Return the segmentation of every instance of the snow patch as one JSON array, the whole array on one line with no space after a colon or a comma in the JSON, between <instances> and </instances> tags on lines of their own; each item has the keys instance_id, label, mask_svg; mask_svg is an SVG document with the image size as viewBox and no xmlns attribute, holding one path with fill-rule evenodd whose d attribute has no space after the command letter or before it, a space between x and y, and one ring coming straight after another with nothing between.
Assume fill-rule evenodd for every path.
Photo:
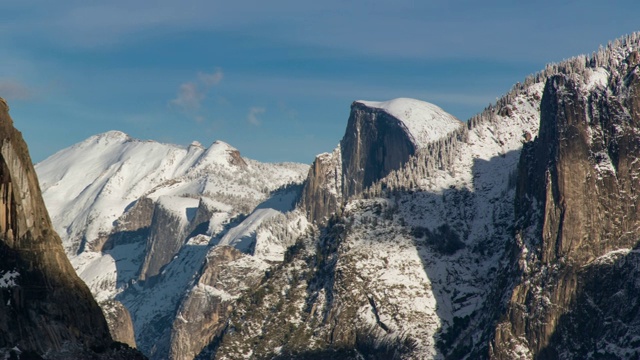
<instances>
[{"instance_id":1,"label":"snow patch","mask_svg":"<svg viewBox=\"0 0 640 360\"><path fill-rule=\"evenodd\" d=\"M200 166L204 166L214 164L225 166L230 166L230 157L233 152L239 153L237 149L230 145L224 142L220 141L215 141L201 156L196 163L196 167Z\"/></svg>"},{"instance_id":2,"label":"snow patch","mask_svg":"<svg viewBox=\"0 0 640 360\"><path fill-rule=\"evenodd\" d=\"M616 172L615 168L608 153L604 151L601 151L593 155L596 162L594 168L600 173L608 173L615 174Z\"/></svg>"},{"instance_id":3,"label":"snow patch","mask_svg":"<svg viewBox=\"0 0 640 360\"><path fill-rule=\"evenodd\" d=\"M240 297L232 295L225 291L202 283L197 283L196 290L206 294L209 296L217 297L222 301L230 301Z\"/></svg>"},{"instance_id":4,"label":"snow patch","mask_svg":"<svg viewBox=\"0 0 640 360\"><path fill-rule=\"evenodd\" d=\"M195 212L198 207L199 203L199 199L195 198L184 197L174 196L169 196L165 195L158 198L157 204L170 212L181 220L181 223L185 225L193 219Z\"/></svg>"},{"instance_id":5,"label":"snow patch","mask_svg":"<svg viewBox=\"0 0 640 360\"><path fill-rule=\"evenodd\" d=\"M594 69L587 69L587 78L586 87L588 91L592 91L596 87L602 88L606 88L610 75L608 71L601 67Z\"/></svg>"},{"instance_id":6,"label":"snow patch","mask_svg":"<svg viewBox=\"0 0 640 360\"><path fill-rule=\"evenodd\" d=\"M301 164L264 164L248 159L240 158L236 149L222 141L216 141L207 150L195 142L186 148L176 145L134 139L118 130L94 136L82 142L60 151L35 166L45 202L55 228L60 235L67 254L74 254L83 249L87 250L112 231L116 220L136 201L143 197L155 200L164 196L174 196L172 201L187 202L179 197L208 198L212 200L204 205L212 205L218 211L237 212L242 204L256 204L265 199L270 192L287 183L302 181L308 170L308 166ZM168 207L182 212L189 208L197 208L197 204L173 205L165 198ZM247 167L231 165L237 162L245 162ZM252 206L242 212L251 211Z\"/></svg>"},{"instance_id":7,"label":"snow patch","mask_svg":"<svg viewBox=\"0 0 640 360\"><path fill-rule=\"evenodd\" d=\"M605 254L600 256L584 266L588 266L593 264L602 265L611 265L615 263L619 259L624 256L631 254L629 253L639 254L640 250L635 250L628 248L623 248L619 249L613 250Z\"/></svg>"},{"instance_id":8,"label":"snow patch","mask_svg":"<svg viewBox=\"0 0 640 360\"><path fill-rule=\"evenodd\" d=\"M234 247L243 252L248 252L255 239L255 234L258 227L265 221L281 213L280 211L269 208L264 209L258 209L255 211L240 224L230 230L223 236L218 245L226 245Z\"/></svg>"},{"instance_id":9,"label":"snow patch","mask_svg":"<svg viewBox=\"0 0 640 360\"><path fill-rule=\"evenodd\" d=\"M1 274L0 277L0 288L9 288L17 286L16 280L21 275L15 270L10 270L12 271L7 271Z\"/></svg>"}]
</instances>

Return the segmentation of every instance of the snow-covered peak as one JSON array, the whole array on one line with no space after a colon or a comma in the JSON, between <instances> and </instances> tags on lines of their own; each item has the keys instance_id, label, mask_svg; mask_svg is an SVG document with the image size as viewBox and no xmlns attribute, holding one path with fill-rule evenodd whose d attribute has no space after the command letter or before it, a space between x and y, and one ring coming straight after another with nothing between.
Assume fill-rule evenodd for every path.
<instances>
[{"instance_id":1,"label":"snow-covered peak","mask_svg":"<svg viewBox=\"0 0 640 360\"><path fill-rule=\"evenodd\" d=\"M365 101L360 100L356 102L370 108L380 109L399 120L406 128L418 146L422 147L429 143L437 140L460 127L462 122L436 105L426 102L409 98L398 98L383 102Z\"/></svg>"},{"instance_id":2,"label":"snow-covered peak","mask_svg":"<svg viewBox=\"0 0 640 360\"><path fill-rule=\"evenodd\" d=\"M160 197L168 196L165 200L193 197L193 203L189 207L198 207L197 199L206 196L239 210L241 203L251 204L262 201L266 194L289 182L301 180L308 171L308 166L300 164L264 164L242 158L238 150L225 142L217 141L206 149L195 142L188 147L134 139L119 131L112 131L87 138L82 142L62 150L35 166L47 208L68 253L74 253L80 249L83 242L91 244L112 231L115 222L126 210L130 204L144 196L155 201ZM178 203L183 211L186 207L183 201Z\"/></svg>"},{"instance_id":3,"label":"snow-covered peak","mask_svg":"<svg viewBox=\"0 0 640 360\"><path fill-rule=\"evenodd\" d=\"M103 133L92 136L86 141L102 142L100 141L109 142L116 142L120 143L132 140L132 138L127 134L123 132L115 130L111 130Z\"/></svg>"},{"instance_id":4,"label":"snow-covered peak","mask_svg":"<svg viewBox=\"0 0 640 360\"><path fill-rule=\"evenodd\" d=\"M216 152L221 153L231 151L238 151L236 148L225 142L218 140L217 140L209 147L208 152Z\"/></svg>"},{"instance_id":5,"label":"snow-covered peak","mask_svg":"<svg viewBox=\"0 0 640 360\"><path fill-rule=\"evenodd\" d=\"M217 140L208 148L201 155L197 162L196 167L205 166L209 164L214 164L226 166L229 165L236 165L245 164L244 160L242 159L238 150L227 143Z\"/></svg>"}]
</instances>

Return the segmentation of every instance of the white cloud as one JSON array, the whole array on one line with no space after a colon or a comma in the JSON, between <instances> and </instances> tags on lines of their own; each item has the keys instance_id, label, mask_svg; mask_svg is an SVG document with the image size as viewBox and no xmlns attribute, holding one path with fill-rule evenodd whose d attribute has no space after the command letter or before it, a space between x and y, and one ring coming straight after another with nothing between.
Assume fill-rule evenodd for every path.
<instances>
[{"instance_id":1,"label":"white cloud","mask_svg":"<svg viewBox=\"0 0 640 360\"><path fill-rule=\"evenodd\" d=\"M221 68L216 68L213 73L198 72L197 76L197 80L184 83L180 85L176 98L169 101L169 104L178 108L185 112L192 113L198 111L202 106L202 102L207 96L212 87L218 85L223 78L224 74ZM196 121L200 122L203 117L201 116L197 116Z\"/></svg>"},{"instance_id":2,"label":"white cloud","mask_svg":"<svg viewBox=\"0 0 640 360\"><path fill-rule=\"evenodd\" d=\"M224 75L222 69L220 68L216 68L214 72L210 74L205 73L203 72L199 72L198 75L198 79L203 85L207 87L211 87L218 84L222 80Z\"/></svg>"},{"instance_id":3,"label":"white cloud","mask_svg":"<svg viewBox=\"0 0 640 360\"><path fill-rule=\"evenodd\" d=\"M251 107L247 116L247 120L251 125L258 126L263 122L259 118L260 115L265 113L266 109L263 107Z\"/></svg>"},{"instance_id":4,"label":"white cloud","mask_svg":"<svg viewBox=\"0 0 640 360\"><path fill-rule=\"evenodd\" d=\"M171 100L170 104L188 112L195 111L200 109L202 100L205 98L205 93L201 91L195 83L191 82L187 82L180 85L177 97Z\"/></svg>"}]
</instances>

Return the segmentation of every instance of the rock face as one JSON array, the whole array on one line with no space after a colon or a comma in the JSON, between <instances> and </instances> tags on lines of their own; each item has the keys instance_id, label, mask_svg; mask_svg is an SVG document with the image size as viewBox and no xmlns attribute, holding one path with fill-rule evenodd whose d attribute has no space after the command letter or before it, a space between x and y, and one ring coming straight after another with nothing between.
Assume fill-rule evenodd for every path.
<instances>
[{"instance_id":1,"label":"rock face","mask_svg":"<svg viewBox=\"0 0 640 360\"><path fill-rule=\"evenodd\" d=\"M155 204L150 198L142 198L137 201L116 221L116 225L113 231L108 237L105 243L99 250L103 251L111 250L116 246L142 241L148 237L153 217Z\"/></svg>"},{"instance_id":2,"label":"rock face","mask_svg":"<svg viewBox=\"0 0 640 360\"><path fill-rule=\"evenodd\" d=\"M638 358L640 288L637 284L640 218L637 212L640 183L640 107L639 63L640 33L617 41L590 57L582 56L554 65L531 77L467 124L467 129L414 149L402 166L386 171L384 152L374 153L366 149L386 147L384 137L375 136L378 125L358 128L353 109L345 139L340 145L342 168L342 211L290 249L283 263L240 302L221 337L212 345L217 359L243 359L248 353L257 358L293 358L518 359ZM416 138L396 133L400 154L410 153ZM314 170L309 178L329 172ZM351 187L344 180L356 178ZM368 168L368 157L375 159Z\"/></svg>"},{"instance_id":3,"label":"rock face","mask_svg":"<svg viewBox=\"0 0 640 360\"><path fill-rule=\"evenodd\" d=\"M171 198L166 198L160 197L155 206L151 223L150 235L147 240L147 244L145 252L145 259L140 272L139 280L145 280L159 274L161 268L168 263L179 250L184 243L186 235L186 228L189 224L184 217L174 211L170 206Z\"/></svg>"},{"instance_id":4,"label":"rock face","mask_svg":"<svg viewBox=\"0 0 640 360\"><path fill-rule=\"evenodd\" d=\"M200 198L197 209L195 209L195 214L191 220L187 228L185 233L187 238L189 238L201 234L205 234L209 229L209 222L213 215L219 211L215 206L215 204L211 204L206 198Z\"/></svg>"},{"instance_id":5,"label":"rock face","mask_svg":"<svg viewBox=\"0 0 640 360\"><path fill-rule=\"evenodd\" d=\"M109 326L110 333L114 340L128 345L133 348L136 348L135 334L132 319L128 311L123 304L116 300L109 300L99 305L105 310L105 317Z\"/></svg>"},{"instance_id":6,"label":"rock face","mask_svg":"<svg viewBox=\"0 0 640 360\"><path fill-rule=\"evenodd\" d=\"M20 350L51 356L61 352L85 352L104 351L112 345L112 341L105 319L87 287L76 274L65 254L60 239L53 229L41 195L36 175L25 143L9 116L7 104L2 99L0 107L0 190L2 201L0 205L0 279L0 348L9 348L17 346Z\"/></svg>"},{"instance_id":7,"label":"rock face","mask_svg":"<svg viewBox=\"0 0 640 360\"><path fill-rule=\"evenodd\" d=\"M344 200L343 211L289 249L283 263L273 270L265 280L240 300L221 338L213 345L218 359L242 359L248 353L257 358L331 358L354 359L358 357L392 359L458 358L473 351L472 359L486 357L490 328L486 326L494 321L488 310L502 294L492 292L498 265L511 238L514 186L508 181L509 175L516 170L524 133L537 131L539 104L542 84L533 81L513 92L511 98L502 102L514 107L510 116L498 115L499 108L491 108L468 128L453 127L451 131L420 147L406 162L375 183L376 191L366 190L359 196ZM404 137L413 144L413 135ZM383 146L372 141L371 147Z\"/></svg>"},{"instance_id":8,"label":"rock face","mask_svg":"<svg viewBox=\"0 0 640 360\"><path fill-rule=\"evenodd\" d=\"M558 74L547 81L541 105L541 123L539 137L523 151L520 167L518 193L516 197L517 223L515 252L520 279L511 294L505 320L498 325L493 350L494 358L513 358L515 353L541 358L592 357L596 353L616 357L627 357L635 353L630 339L639 334L629 327L614 324L628 324L638 317L634 306L640 299L634 285L616 275L632 275L636 255L632 249L637 248L640 214L636 210L640 204L638 197L640 167L637 158L640 153L640 82L639 71L633 54L618 66L599 70L601 78L593 80L599 74L589 69L579 74ZM612 306L603 299L628 302L623 306ZM614 328L621 331L614 337Z\"/></svg>"},{"instance_id":9,"label":"rock face","mask_svg":"<svg viewBox=\"0 0 640 360\"><path fill-rule=\"evenodd\" d=\"M308 217L312 221L318 223L323 223L332 215L338 213L342 205L342 169L340 145L331 153L326 153L317 156L309 171L301 198L301 208L305 209Z\"/></svg>"},{"instance_id":10,"label":"rock face","mask_svg":"<svg viewBox=\"0 0 640 360\"><path fill-rule=\"evenodd\" d=\"M244 243L241 251L280 262L287 246L295 241L295 234L306 231L306 223L302 214L285 216L299 197L303 180L309 169L308 165L291 163L273 164L262 163L241 157L239 151L224 142L216 141L208 149L195 142L187 147L133 139L117 130L97 135L59 152L36 166L47 203L57 227L63 235L63 245L76 271L87 284L106 314L112 336L120 341L133 345L153 359L168 359L172 344L172 329L182 303L204 288L197 283L208 266L207 254L217 246L223 238ZM219 306L219 299L209 296L201 300L200 308ZM196 348L198 343L212 339L197 340L188 332L183 334L195 344L179 345ZM302 221L296 226L288 226L292 216L299 217ZM225 316L228 302L220 309L219 316ZM187 312L194 324L199 315ZM215 332L215 327L203 323L205 328ZM281 217L288 222L282 226L277 223ZM231 272L241 278L243 272ZM261 270L264 262L256 261ZM184 340L177 335L177 342Z\"/></svg>"},{"instance_id":11,"label":"rock face","mask_svg":"<svg viewBox=\"0 0 640 360\"><path fill-rule=\"evenodd\" d=\"M121 201L132 214L121 216L123 230L157 235L152 243L118 240L102 256L84 252L75 259L100 296L117 298L132 312L139 347L155 358L278 359L503 359L638 358L640 309L638 277L640 216L637 212L640 171L640 76L640 33L617 41L590 57L582 56L549 67L520 84L463 126L435 106L406 98L382 103L354 102L345 135L335 152L318 156L309 174L297 210L288 208L299 192L275 191L284 182L261 182L265 167L235 155L230 146L220 143L206 151L195 145L166 161L167 173L144 176L150 186ZM19 275L7 268L0 281L12 287ZM156 280L140 285L136 271L141 267ZM60 173L52 172L46 182L51 190L60 184ZM141 199L153 195L153 217ZM114 190L121 176L102 180ZM141 254L147 249L146 260L131 260L130 253ZM148 148L129 139L123 148ZM6 210L0 222L14 217L13 210ZM120 216L102 216L107 226ZM78 229L68 229L70 235L91 234ZM108 165L104 169L126 169L125 164ZM54 208L62 200L52 192ZM58 216L64 220L72 202ZM8 239L19 230L5 230ZM316 223L309 227L304 215ZM100 217L87 216L87 224Z\"/></svg>"},{"instance_id":12,"label":"rock face","mask_svg":"<svg viewBox=\"0 0 640 360\"><path fill-rule=\"evenodd\" d=\"M223 246L215 248L209 255L202 274L197 284L191 291L180 307L177 317L172 327L170 358L177 360L189 360L207 352L206 347L218 337L226 327L229 316L234 307L236 299L245 292L247 288L257 285L263 277L266 264L256 264L260 262L232 247Z\"/></svg>"},{"instance_id":13,"label":"rock face","mask_svg":"<svg viewBox=\"0 0 640 360\"><path fill-rule=\"evenodd\" d=\"M323 225L331 214L337 214L345 203L394 171L403 167L418 150L425 149L463 127L462 123L435 105L412 99L399 98L386 102L355 101L352 105L345 133L338 147L330 154L319 155L312 166L302 195L301 206L306 211L310 220Z\"/></svg>"},{"instance_id":14,"label":"rock face","mask_svg":"<svg viewBox=\"0 0 640 360\"><path fill-rule=\"evenodd\" d=\"M381 109L370 108L359 102L353 102L352 107L345 134L341 142L342 157L343 195L348 198L360 193L365 189L394 170L399 169L416 151L417 144L412 142L409 134L401 125L401 121Z\"/></svg>"}]
</instances>

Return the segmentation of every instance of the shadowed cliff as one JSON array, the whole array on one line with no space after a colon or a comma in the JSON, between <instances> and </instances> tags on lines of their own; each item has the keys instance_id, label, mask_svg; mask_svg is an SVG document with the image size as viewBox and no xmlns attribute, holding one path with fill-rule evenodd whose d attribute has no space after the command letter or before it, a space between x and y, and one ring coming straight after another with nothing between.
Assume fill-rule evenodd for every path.
<instances>
[{"instance_id":1,"label":"shadowed cliff","mask_svg":"<svg viewBox=\"0 0 640 360\"><path fill-rule=\"evenodd\" d=\"M36 175L25 143L20 132L15 129L6 102L0 98L0 260L0 343L0 348L16 348L30 354L45 354L54 359L58 353L71 358L87 357L90 353L99 358L140 357L135 351L118 355L115 347L120 347L127 352L126 346L114 346L104 316L87 287L76 274L63 250L60 239L53 228L42 198Z\"/></svg>"}]
</instances>

